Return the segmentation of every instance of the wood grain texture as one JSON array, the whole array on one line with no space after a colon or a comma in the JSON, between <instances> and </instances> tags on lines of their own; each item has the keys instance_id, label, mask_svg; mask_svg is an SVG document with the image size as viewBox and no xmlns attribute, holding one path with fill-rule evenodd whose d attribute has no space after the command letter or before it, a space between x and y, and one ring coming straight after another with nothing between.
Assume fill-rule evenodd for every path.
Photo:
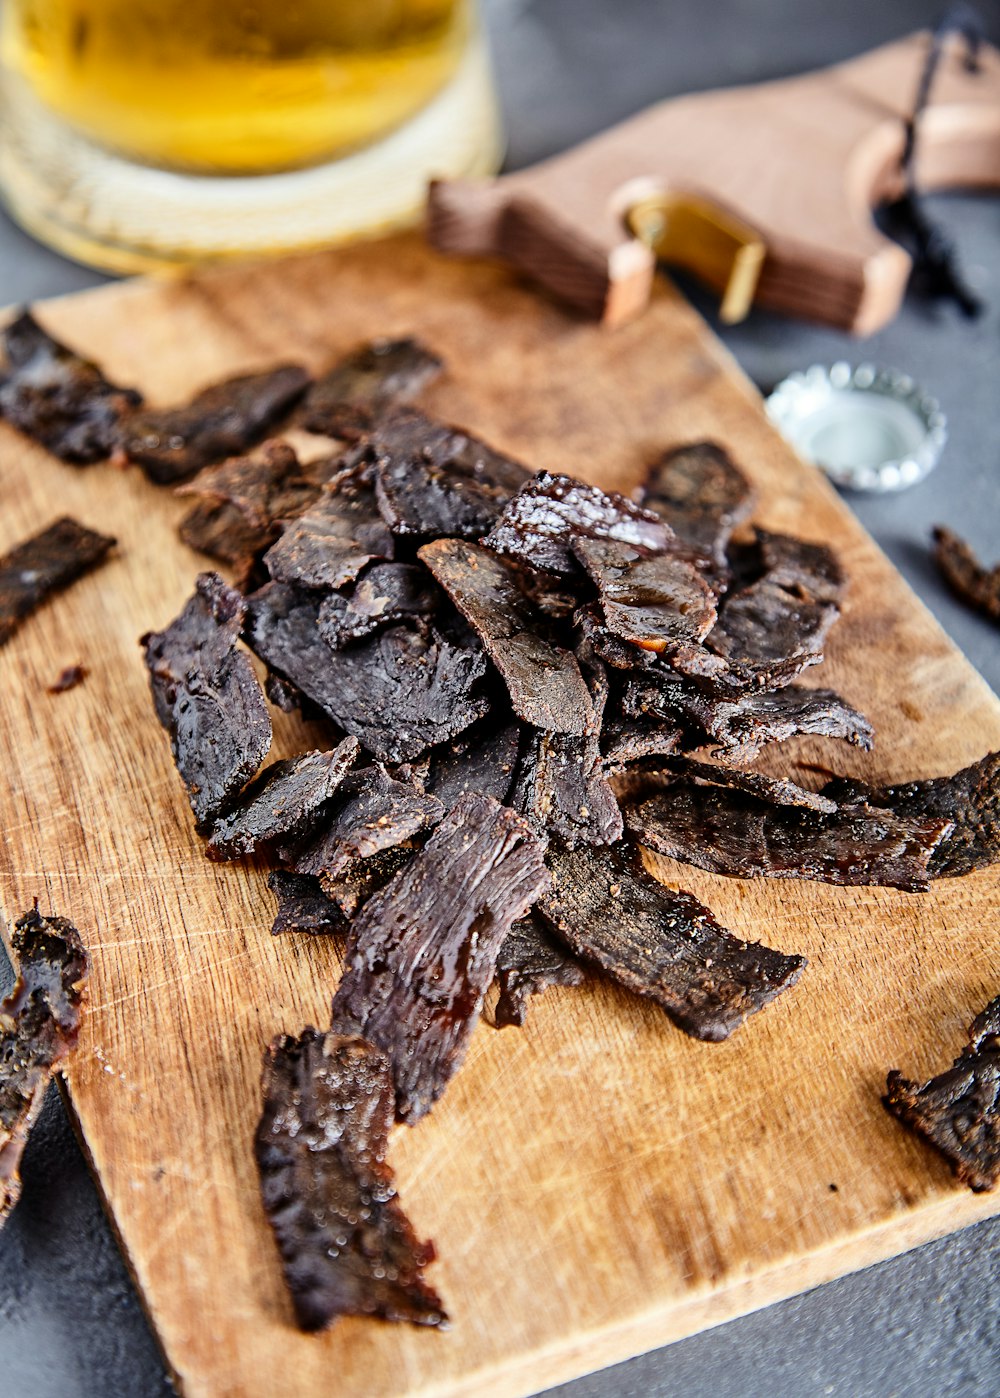
<instances>
[{"instance_id":1,"label":"wood grain texture","mask_svg":"<svg viewBox=\"0 0 1000 1398\"><path fill-rule=\"evenodd\" d=\"M158 1334L186 1395L522 1395L774 1300L995 1212L998 1201L957 1187L943 1163L884 1114L878 1097L890 1066L920 1078L950 1062L970 1019L1000 987L997 872L937 884L928 895L730 880L664 862L662 875L706 900L728 927L810 959L800 984L720 1046L688 1040L655 1008L602 983L542 996L523 1030L476 1028L467 1062L430 1118L390 1142L402 1200L419 1234L435 1238L442 1258L429 1272L455 1321L447 1335L345 1319L324 1337L298 1335L259 1197L252 1155L261 1048L275 1033L326 1022L340 959L327 939L269 936L273 902L257 864L218 866L205 859L149 697L137 636L177 613L202 563L174 532L187 503L148 485L136 470L66 468L0 424L0 551L63 512L120 538L118 557L38 613L0 653L6 719L1 728L0 902L9 920L33 899L76 922L94 957L91 1006L68 1082L81 1133ZM664 286L645 317L611 336L530 295L504 270L440 259L409 237L314 258L163 284L126 284L42 305L40 320L164 404L220 376L295 357L318 369L364 336L416 332L445 357L449 371L425 397L429 408L533 464L619 488L635 483L648 456L684 438L717 437L760 488L759 522L833 543L854 582L818 683L832 683L873 718L879 739L872 755L817 741L788 744L775 771L817 761L876 781L942 774L1000 745L1000 707L821 477L801 466L766 424L757 396L691 310ZM276 713L275 757L316 743L318 732ZM44 691L67 662L87 667L85 684L58 696Z\"/></svg>"}]
</instances>

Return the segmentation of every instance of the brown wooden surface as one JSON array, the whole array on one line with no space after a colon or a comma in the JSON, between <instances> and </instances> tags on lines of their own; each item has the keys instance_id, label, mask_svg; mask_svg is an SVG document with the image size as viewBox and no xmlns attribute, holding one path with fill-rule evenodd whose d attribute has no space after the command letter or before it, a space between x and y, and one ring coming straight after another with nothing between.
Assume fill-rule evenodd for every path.
<instances>
[{"instance_id":1,"label":"brown wooden surface","mask_svg":"<svg viewBox=\"0 0 1000 1398\"><path fill-rule=\"evenodd\" d=\"M890 1066L918 1077L951 1062L972 1016L999 988L997 872L937 884L928 895L732 880L665 863L666 877L701 896L732 929L810 958L801 983L721 1046L690 1041L655 1008L599 983L542 996L523 1031L477 1028L467 1063L429 1119L391 1140L402 1200L419 1231L436 1239L442 1259L430 1271L455 1320L447 1335L348 1319L322 1338L297 1334L261 1206L251 1152L261 1048L274 1033L324 1021L340 963L330 940L269 936L272 903L261 868L207 862L152 710L137 637L176 614L203 562L178 542L174 528L186 505L129 471L66 468L0 424L0 550L66 511L121 538L118 558L37 614L0 653L3 692L0 904L9 919L33 899L77 922L94 956L92 1003L68 1084L81 1131L155 1326L186 1394L283 1397L526 1393L774 1300L995 1212L998 1200L958 1188L944 1165L884 1113L878 1095ZM429 407L536 465L628 488L648 455L673 441L715 435L759 484L761 522L836 544L854 578L849 605L815 683L833 683L874 719L879 739L871 756L825 742L789 744L777 767L813 760L879 780L945 773L1000 744L1000 706L820 477L800 465L765 422L757 397L691 310L664 286L643 319L611 336L531 296L506 271L437 258L408 238L307 260L168 284L126 284L43 305L42 322L160 402L176 400L214 378L297 355L315 369L371 333L417 332L448 359L449 373L425 398ZM319 736L277 714L275 757ZM88 667L85 684L56 697L44 691L67 662Z\"/></svg>"},{"instance_id":2,"label":"brown wooden surface","mask_svg":"<svg viewBox=\"0 0 1000 1398\"><path fill-rule=\"evenodd\" d=\"M637 200L661 192L695 195L716 205L752 227L767 246L756 298L758 304L867 335L894 318L904 293L911 265L907 252L877 229L871 216L875 204L902 192L898 165L931 35L923 32L832 67L790 79L677 97L657 104L566 153L492 181L440 183L433 188L429 218L435 244L451 252L502 255L561 298L615 325L639 313L647 303L654 267L652 253L627 233L624 215ZM996 187L1000 182L1000 52L984 43L977 72L968 72L958 38L950 40L919 128L917 180L920 189Z\"/></svg>"}]
</instances>

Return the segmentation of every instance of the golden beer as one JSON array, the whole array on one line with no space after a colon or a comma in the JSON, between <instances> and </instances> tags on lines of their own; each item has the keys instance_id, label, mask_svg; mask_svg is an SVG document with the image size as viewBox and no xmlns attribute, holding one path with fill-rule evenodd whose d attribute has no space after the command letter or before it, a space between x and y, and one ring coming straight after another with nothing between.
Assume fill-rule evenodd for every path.
<instances>
[{"instance_id":1,"label":"golden beer","mask_svg":"<svg viewBox=\"0 0 1000 1398\"><path fill-rule=\"evenodd\" d=\"M140 162L175 170L241 174L292 169L330 159L379 139L419 111L452 77L468 39L469 15L465 0L189 0L3 0L3 66L23 78L46 107L88 138Z\"/></svg>"}]
</instances>

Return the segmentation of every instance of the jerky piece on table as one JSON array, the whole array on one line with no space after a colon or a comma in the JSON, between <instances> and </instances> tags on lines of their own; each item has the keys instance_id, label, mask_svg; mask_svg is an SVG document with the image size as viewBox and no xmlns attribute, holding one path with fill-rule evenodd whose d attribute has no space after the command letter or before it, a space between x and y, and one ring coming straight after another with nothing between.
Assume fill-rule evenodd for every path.
<instances>
[{"instance_id":1,"label":"jerky piece on table","mask_svg":"<svg viewBox=\"0 0 1000 1398\"><path fill-rule=\"evenodd\" d=\"M442 538L419 549L420 558L482 640L487 653L505 681L515 714L542 731L583 734L593 705L575 655L545 638L549 628L521 587L516 570L487 549L467 541Z\"/></svg>"},{"instance_id":2,"label":"jerky piece on table","mask_svg":"<svg viewBox=\"0 0 1000 1398\"><path fill-rule=\"evenodd\" d=\"M90 969L89 959L75 927L63 917L40 915L36 907L22 915L13 926L12 945L18 960L19 977L9 996L0 1005L0 1223L9 1215L21 1192L19 1166L27 1137L39 1112L51 1076L76 1045L83 996Z\"/></svg>"},{"instance_id":3,"label":"jerky piece on table","mask_svg":"<svg viewBox=\"0 0 1000 1398\"><path fill-rule=\"evenodd\" d=\"M906 1079L896 1070L889 1072L883 1103L889 1111L938 1150L947 1159L956 1177L977 1193L992 1189L1000 1179L1000 996L977 1017L969 1031L969 1042L949 1070L921 1085Z\"/></svg>"},{"instance_id":4,"label":"jerky piece on table","mask_svg":"<svg viewBox=\"0 0 1000 1398\"><path fill-rule=\"evenodd\" d=\"M358 754L359 744L355 737L347 737L333 751L313 751L273 763L258 775L242 793L236 806L219 819L213 827L206 851L209 859L230 860L254 853L261 845L278 840L296 840L313 830L323 817Z\"/></svg>"},{"instance_id":5,"label":"jerky piece on table","mask_svg":"<svg viewBox=\"0 0 1000 1398\"><path fill-rule=\"evenodd\" d=\"M236 647L246 610L246 601L215 573L199 574L195 592L179 616L162 632L149 632L142 639L157 718L169 734L176 765L185 785L198 828L205 831L256 773L270 748L272 730L266 700L248 655Z\"/></svg>"},{"instance_id":6,"label":"jerky piece on table","mask_svg":"<svg viewBox=\"0 0 1000 1398\"><path fill-rule=\"evenodd\" d=\"M727 571L726 548L733 530L750 516L755 499L750 484L722 447L710 440L677 447L665 452L652 466L641 496L642 505L666 521L681 541L706 555L720 572Z\"/></svg>"},{"instance_id":7,"label":"jerky piece on table","mask_svg":"<svg viewBox=\"0 0 1000 1398\"><path fill-rule=\"evenodd\" d=\"M994 752L952 775L875 788L854 781L836 778L824 787L824 794L841 801L860 802L877 809L887 809L900 818L913 820L934 819L950 822L952 827L935 849L931 859L930 872L932 878L960 876L1000 860L1000 752Z\"/></svg>"},{"instance_id":8,"label":"jerky piece on table","mask_svg":"<svg viewBox=\"0 0 1000 1398\"><path fill-rule=\"evenodd\" d=\"M507 502L532 474L524 466L466 433L432 420L413 409L400 409L379 422L374 435L377 495L384 518L395 534L428 538L440 536L478 538L491 528Z\"/></svg>"},{"instance_id":9,"label":"jerky piece on table","mask_svg":"<svg viewBox=\"0 0 1000 1398\"><path fill-rule=\"evenodd\" d=\"M378 510L374 492L363 466L345 472L328 486L310 508L290 523L281 537L266 553L264 561L272 579L310 588L323 589L340 588L353 581L368 563L375 559L392 559L394 550L393 539Z\"/></svg>"},{"instance_id":10,"label":"jerky piece on table","mask_svg":"<svg viewBox=\"0 0 1000 1398\"><path fill-rule=\"evenodd\" d=\"M260 439L299 399L310 381L308 373L298 365L288 364L260 373L238 376L205 388L186 405L171 409L146 409L131 416L122 435L122 445L127 459L140 466L154 484L169 485L193 475L201 468L228 457L239 456Z\"/></svg>"},{"instance_id":11,"label":"jerky piece on table","mask_svg":"<svg viewBox=\"0 0 1000 1398\"><path fill-rule=\"evenodd\" d=\"M618 494L604 492L570 477L541 472L528 482L509 503L484 542L493 550L535 567L567 577L579 576L580 569L570 545L581 538L614 540L653 552L668 550L675 539L672 531L661 519Z\"/></svg>"},{"instance_id":12,"label":"jerky piece on table","mask_svg":"<svg viewBox=\"0 0 1000 1398\"><path fill-rule=\"evenodd\" d=\"M277 1240L298 1323L304 1331L321 1331L340 1315L366 1315L430 1326L446 1325L447 1317L438 1296L423 1278L422 1269L435 1259L434 1244L419 1241L398 1200L386 1153L393 1112L393 1085L388 1059L363 1039L306 1029L298 1039L279 1035L265 1052L262 1077L263 1113L255 1136L255 1154L260 1175L263 1204Z\"/></svg>"},{"instance_id":13,"label":"jerky piece on table","mask_svg":"<svg viewBox=\"0 0 1000 1398\"><path fill-rule=\"evenodd\" d=\"M319 610L318 625L324 640L334 651L366 637L387 626L417 618L429 618L436 610L442 598L424 568L411 564L388 562L373 565L355 584L350 593L332 593L324 599Z\"/></svg>"},{"instance_id":14,"label":"jerky piece on table","mask_svg":"<svg viewBox=\"0 0 1000 1398\"><path fill-rule=\"evenodd\" d=\"M57 695L73 689L83 683L89 673L85 667L78 663L64 667L55 681L46 687L46 693L53 695Z\"/></svg>"},{"instance_id":15,"label":"jerky piece on table","mask_svg":"<svg viewBox=\"0 0 1000 1398\"><path fill-rule=\"evenodd\" d=\"M345 971L333 1003L333 1029L361 1033L389 1055L395 1080L397 1117L413 1124L428 1112L460 1065L494 971L497 954L514 921L523 916L549 884L542 847L520 817L488 796L464 796L435 831L424 849L381 891L368 900L352 928Z\"/></svg>"},{"instance_id":16,"label":"jerky piece on table","mask_svg":"<svg viewBox=\"0 0 1000 1398\"><path fill-rule=\"evenodd\" d=\"M647 717L641 721L634 718L614 717L604 723L601 734L601 745L606 772L619 773L631 764L653 758L663 758L675 752L683 739L683 729L674 723Z\"/></svg>"},{"instance_id":17,"label":"jerky piece on table","mask_svg":"<svg viewBox=\"0 0 1000 1398\"><path fill-rule=\"evenodd\" d=\"M454 644L432 632L428 637L397 626L341 651L332 651L317 631L319 602L313 597L287 585L271 583L248 598L246 634L248 644L267 665L292 684L380 761L396 763L416 760L431 746L448 741L487 713L490 700L477 689L487 667L483 653Z\"/></svg>"},{"instance_id":18,"label":"jerky piece on table","mask_svg":"<svg viewBox=\"0 0 1000 1398\"><path fill-rule=\"evenodd\" d=\"M413 337L395 340L381 339L358 346L311 386L297 414L297 422L308 431L352 441L369 434L388 408L414 398L441 373L444 364L436 354Z\"/></svg>"},{"instance_id":19,"label":"jerky piece on table","mask_svg":"<svg viewBox=\"0 0 1000 1398\"><path fill-rule=\"evenodd\" d=\"M665 764L667 770L690 781L697 781L738 790L770 804L805 808L827 814L835 814L838 809L838 803L824 794L805 789L789 779L774 777L761 772L704 762L681 756L673 758Z\"/></svg>"},{"instance_id":20,"label":"jerky piece on table","mask_svg":"<svg viewBox=\"0 0 1000 1398\"><path fill-rule=\"evenodd\" d=\"M755 532L761 572L775 584L803 598L808 598L820 603L839 605L843 602L847 588L847 580L836 554L825 545L758 528Z\"/></svg>"},{"instance_id":21,"label":"jerky piece on table","mask_svg":"<svg viewBox=\"0 0 1000 1398\"><path fill-rule=\"evenodd\" d=\"M499 1028L524 1025L529 999L551 987L577 987L586 979L584 969L551 938L539 914L532 912L513 924L498 954L496 970L500 993L495 1012L495 1026Z\"/></svg>"},{"instance_id":22,"label":"jerky piece on table","mask_svg":"<svg viewBox=\"0 0 1000 1398\"><path fill-rule=\"evenodd\" d=\"M455 739L432 750L430 770L426 784L427 791L439 799L446 810L451 808L460 797L472 792L493 797L502 803L506 802L517 764L520 730L516 722L500 724L488 716L483 722Z\"/></svg>"},{"instance_id":23,"label":"jerky piece on table","mask_svg":"<svg viewBox=\"0 0 1000 1398\"><path fill-rule=\"evenodd\" d=\"M276 540L280 532L280 523L302 514L318 498L320 486L311 474L304 470L294 450L285 442L273 441L264 444L259 451L204 468L194 479L178 488L177 494L199 498L199 503L181 524L181 537L195 546L231 561L233 545L217 534L219 520L229 521L239 535L241 554L254 554L263 550Z\"/></svg>"},{"instance_id":24,"label":"jerky piece on table","mask_svg":"<svg viewBox=\"0 0 1000 1398\"><path fill-rule=\"evenodd\" d=\"M311 877L283 870L274 870L268 876L267 885L277 898L278 906L271 930L273 935L291 932L326 935L345 932L347 924L340 907L324 893L318 881Z\"/></svg>"},{"instance_id":25,"label":"jerky piece on table","mask_svg":"<svg viewBox=\"0 0 1000 1398\"><path fill-rule=\"evenodd\" d=\"M179 536L189 547L214 559L226 563L248 575L262 546L260 533L233 504L208 500L198 502L179 524Z\"/></svg>"},{"instance_id":26,"label":"jerky piece on table","mask_svg":"<svg viewBox=\"0 0 1000 1398\"><path fill-rule=\"evenodd\" d=\"M573 542L573 551L598 589L601 611L608 629L616 636L647 651L668 653L680 646L694 646L711 631L717 619L715 595L690 562L664 553L649 556L643 551L616 540L596 540L585 538Z\"/></svg>"},{"instance_id":27,"label":"jerky piece on table","mask_svg":"<svg viewBox=\"0 0 1000 1398\"><path fill-rule=\"evenodd\" d=\"M8 640L27 617L54 593L64 588L102 562L117 541L91 530L69 517L62 517L42 531L14 547L0 559L0 646Z\"/></svg>"},{"instance_id":28,"label":"jerky piece on table","mask_svg":"<svg viewBox=\"0 0 1000 1398\"><path fill-rule=\"evenodd\" d=\"M606 778L595 725L581 736L530 729L525 734L514 789L510 796L510 804L524 815L540 835L552 834L572 849L580 844L609 845L621 838L623 822L617 800Z\"/></svg>"},{"instance_id":29,"label":"jerky piece on table","mask_svg":"<svg viewBox=\"0 0 1000 1398\"><path fill-rule=\"evenodd\" d=\"M991 569L984 567L965 541L945 526L938 525L933 528L933 558L944 579L958 598L972 608L981 612L994 621L1000 621L1000 563Z\"/></svg>"},{"instance_id":30,"label":"jerky piece on table","mask_svg":"<svg viewBox=\"0 0 1000 1398\"><path fill-rule=\"evenodd\" d=\"M802 806L774 805L738 790L708 785L683 777L663 787L659 794L625 804L626 824L635 838L657 852L716 873L743 878L763 877L812 880L848 886L889 886L916 893L927 889L932 851L951 827L947 821L902 819L889 811L874 811L862 806L843 807L828 815Z\"/></svg>"},{"instance_id":31,"label":"jerky piece on table","mask_svg":"<svg viewBox=\"0 0 1000 1398\"><path fill-rule=\"evenodd\" d=\"M760 944L743 942L720 925L712 913L690 894L665 888L644 869L637 850L621 846L606 850L583 849L550 854L548 861L553 878L553 888L539 900L537 910L577 957L594 964L630 992L656 1001L683 1032L702 1040L719 1042L797 981L807 961L801 956L784 954Z\"/></svg>"},{"instance_id":32,"label":"jerky piece on table","mask_svg":"<svg viewBox=\"0 0 1000 1398\"><path fill-rule=\"evenodd\" d=\"M346 920L353 918L371 896L382 889L403 869L407 866L420 847L419 839L414 838L382 850L356 862L345 871L336 882L326 878L324 892ZM303 853L308 859L308 852Z\"/></svg>"},{"instance_id":33,"label":"jerky piece on table","mask_svg":"<svg viewBox=\"0 0 1000 1398\"><path fill-rule=\"evenodd\" d=\"M123 420L143 402L136 390L120 388L106 380L97 366L77 354L47 334L26 310L3 331L2 341L8 363L5 371L0 371L0 415L64 461L84 465L110 456L120 442Z\"/></svg>"}]
</instances>

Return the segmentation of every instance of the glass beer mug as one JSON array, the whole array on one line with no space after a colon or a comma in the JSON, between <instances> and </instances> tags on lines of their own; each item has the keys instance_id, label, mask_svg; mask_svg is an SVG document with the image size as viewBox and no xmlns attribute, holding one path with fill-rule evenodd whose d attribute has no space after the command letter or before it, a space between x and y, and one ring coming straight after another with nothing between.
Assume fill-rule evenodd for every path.
<instances>
[{"instance_id":1,"label":"glass beer mug","mask_svg":"<svg viewBox=\"0 0 1000 1398\"><path fill-rule=\"evenodd\" d=\"M422 207L428 178L492 173L499 163L500 133L487 56L472 0L0 0L0 192L16 218L39 237L77 259L122 272L166 264L307 248L410 221Z\"/></svg>"}]
</instances>

